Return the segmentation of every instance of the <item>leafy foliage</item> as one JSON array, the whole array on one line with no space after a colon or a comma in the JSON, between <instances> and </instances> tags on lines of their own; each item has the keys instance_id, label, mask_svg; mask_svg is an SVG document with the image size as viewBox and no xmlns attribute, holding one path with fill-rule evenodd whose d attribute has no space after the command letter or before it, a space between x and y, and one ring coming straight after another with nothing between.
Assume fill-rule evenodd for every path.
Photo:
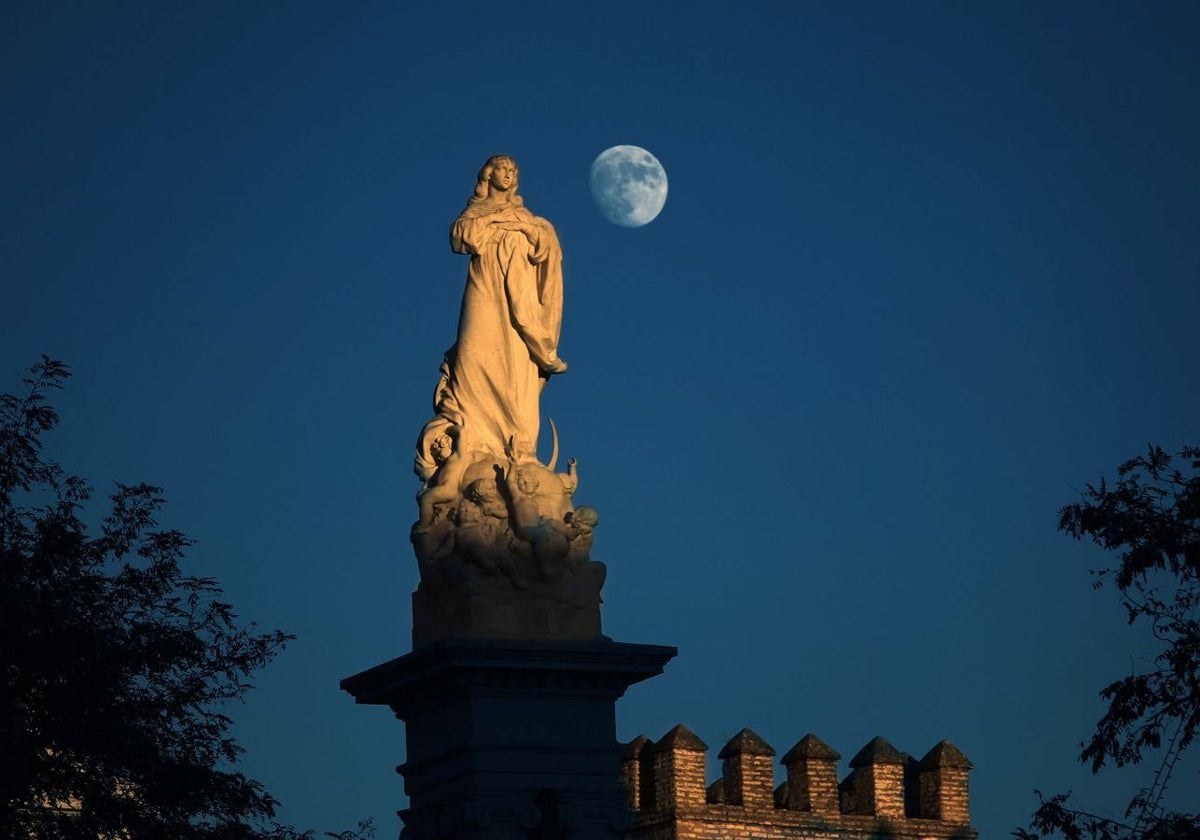
<instances>
[{"instance_id":1,"label":"leafy foliage","mask_svg":"<svg viewBox=\"0 0 1200 840\"><path fill-rule=\"evenodd\" d=\"M1107 765L1122 766L1141 763L1148 751L1166 746L1167 762L1191 746L1200 725L1200 461L1200 447L1183 447L1174 457L1155 445L1147 453L1121 464L1114 487L1101 478L1098 486L1088 485L1080 501L1060 510L1059 529L1078 539L1089 538L1103 549L1119 553L1116 566L1092 571L1097 589L1111 583L1118 589L1130 624L1145 623L1162 646L1148 671L1119 679L1105 687L1099 696L1109 704L1090 739L1081 744L1080 760L1097 772ZM1070 793L1043 798L1031 825L1032 831L1018 829L1014 834L1027 840L1058 832L1068 840L1091 840L1200 838L1200 814L1164 813L1158 808L1164 776L1155 777L1159 786L1137 792L1126 809L1124 822L1071 807Z\"/></svg>"},{"instance_id":2,"label":"leafy foliage","mask_svg":"<svg viewBox=\"0 0 1200 840\"><path fill-rule=\"evenodd\" d=\"M156 517L164 502L160 489L146 484L117 485L97 533L90 532L83 515L93 493L88 483L42 457L42 435L54 428L60 418L46 397L70 376L66 365L45 356L23 379L23 395L0 394L0 663L3 690L0 701L0 836L51 839L113 837L241 840L248 837L299 840L316 836L274 822L277 803L260 784L233 769L242 751L229 734L231 720L221 709L251 688L250 677L294 638L280 631L258 632L253 624L242 625L213 578L184 575L179 563L191 540L178 531L158 528ZM374 834L366 823L356 831L326 836L349 840Z\"/></svg>"},{"instance_id":3,"label":"leafy foliage","mask_svg":"<svg viewBox=\"0 0 1200 840\"><path fill-rule=\"evenodd\" d=\"M1139 822L1124 822L1070 807L1071 794L1058 794L1047 799L1038 793L1042 801L1032 820L1032 828L1047 835L1060 834L1067 840L1159 840L1197 840L1200 836L1200 826L1195 815L1172 813L1157 814L1153 819ZM1127 821L1146 803L1143 794L1133 797L1126 815ZM1037 838L1042 835L1019 828L1012 833L1019 838Z\"/></svg>"}]
</instances>

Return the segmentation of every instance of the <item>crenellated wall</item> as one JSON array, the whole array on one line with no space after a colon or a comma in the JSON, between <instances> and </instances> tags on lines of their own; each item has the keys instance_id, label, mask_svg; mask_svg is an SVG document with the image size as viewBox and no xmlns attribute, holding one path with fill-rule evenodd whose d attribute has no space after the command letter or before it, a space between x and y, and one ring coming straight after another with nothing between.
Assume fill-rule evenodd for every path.
<instances>
[{"instance_id":1,"label":"crenellated wall","mask_svg":"<svg viewBox=\"0 0 1200 840\"><path fill-rule=\"evenodd\" d=\"M799 741L779 760L786 770L786 781L774 787L774 749L750 729L743 729L721 748L722 776L706 785L705 765L708 745L681 724L655 742L641 735L625 746L621 778L636 816L632 837L647 840L793 840L890 838L920 840L975 840L979 835L969 824L968 758L949 741L940 741L919 761L876 736L849 760L850 772L838 782L837 763L841 756L811 732Z\"/></svg>"}]
</instances>

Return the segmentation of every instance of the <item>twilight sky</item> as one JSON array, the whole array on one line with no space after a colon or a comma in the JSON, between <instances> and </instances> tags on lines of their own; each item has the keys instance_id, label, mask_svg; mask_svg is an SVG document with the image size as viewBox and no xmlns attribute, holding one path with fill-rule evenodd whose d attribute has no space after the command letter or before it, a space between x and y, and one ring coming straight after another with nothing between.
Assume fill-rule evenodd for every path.
<instances>
[{"instance_id":1,"label":"twilight sky","mask_svg":"<svg viewBox=\"0 0 1200 840\"><path fill-rule=\"evenodd\" d=\"M243 617L300 634L234 715L247 769L282 800L285 820L336 829L374 815L383 839L398 831L404 732L385 709L355 707L337 680L407 651L416 568L406 536L415 514L412 442L429 413L441 352L453 342L467 261L449 251L447 233L489 154L514 155L528 207L556 224L565 252L564 376L555 378L542 399L582 477L576 500L601 512L594 555L608 564L604 628L615 640L678 645L664 676L633 688L617 707L620 737L657 736L683 721L710 744L710 779L723 741L749 725L781 753L812 730L848 759L876 734L918 757L946 737L972 758L973 822L989 838L1003 837L1036 807L1032 790L1077 790L1081 803L1116 813L1154 767L1093 778L1073 758L1101 710L1097 690L1142 664L1147 631L1127 628L1112 591L1091 592L1088 573L1104 556L1055 532L1057 508L1147 444L1200 443L1196 368L1200 278L1200 6L1184 3L694 3L681 12L662 4L157 3L150 2L11 3L0 26L0 279L0 391L44 351L75 368L48 453L105 491L113 480L162 484L170 503L161 521L197 539L187 570L219 578ZM588 195L589 164L603 148L625 143L647 147L666 167L672 190L661 216L645 228L622 229L603 220ZM1193 804L1200 793L1196 752L1176 770L1168 801Z\"/></svg>"}]
</instances>

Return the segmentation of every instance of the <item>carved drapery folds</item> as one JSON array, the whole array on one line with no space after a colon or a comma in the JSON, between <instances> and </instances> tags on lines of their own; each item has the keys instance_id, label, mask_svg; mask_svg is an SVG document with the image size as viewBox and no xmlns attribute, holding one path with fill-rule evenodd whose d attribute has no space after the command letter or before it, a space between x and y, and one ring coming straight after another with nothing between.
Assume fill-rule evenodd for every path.
<instances>
[{"instance_id":1,"label":"carved drapery folds","mask_svg":"<svg viewBox=\"0 0 1200 840\"><path fill-rule=\"evenodd\" d=\"M606 568L589 557L599 516L593 507L573 505L579 477L573 459L564 473L556 471L558 439L548 465L536 458L541 392L551 377L567 370L558 353L562 311L561 251L553 225L527 210L517 192L517 169L510 157L495 156L479 172L474 196L451 228L452 249L471 256L455 345L445 354L434 396L434 415L418 436L414 468L424 484L418 494L418 520L410 532L422 579L414 600L414 643L421 644L448 637L547 638L598 638L600 593Z\"/></svg>"}]
</instances>

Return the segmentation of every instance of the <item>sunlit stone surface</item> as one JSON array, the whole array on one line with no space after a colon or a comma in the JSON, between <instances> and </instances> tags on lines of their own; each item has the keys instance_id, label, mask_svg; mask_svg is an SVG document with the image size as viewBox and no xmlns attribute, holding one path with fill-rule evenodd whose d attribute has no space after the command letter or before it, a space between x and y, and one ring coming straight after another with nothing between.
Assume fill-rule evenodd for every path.
<instances>
[{"instance_id":1,"label":"sunlit stone surface","mask_svg":"<svg viewBox=\"0 0 1200 840\"><path fill-rule=\"evenodd\" d=\"M517 192L518 168L509 156L490 157L478 174L473 196L450 230L451 248L470 257L456 343L445 354L434 396L434 417L420 430L413 468L424 484L418 494L418 519L410 532L422 579L414 598L414 645L423 645L444 638L555 639L600 639L599 603L606 568L589 557L598 516L594 508L573 503L579 480L574 460L557 472L557 435L549 464L537 460L541 392L552 377L568 368L558 354L563 298L562 252L551 222L530 212Z\"/></svg>"}]
</instances>

